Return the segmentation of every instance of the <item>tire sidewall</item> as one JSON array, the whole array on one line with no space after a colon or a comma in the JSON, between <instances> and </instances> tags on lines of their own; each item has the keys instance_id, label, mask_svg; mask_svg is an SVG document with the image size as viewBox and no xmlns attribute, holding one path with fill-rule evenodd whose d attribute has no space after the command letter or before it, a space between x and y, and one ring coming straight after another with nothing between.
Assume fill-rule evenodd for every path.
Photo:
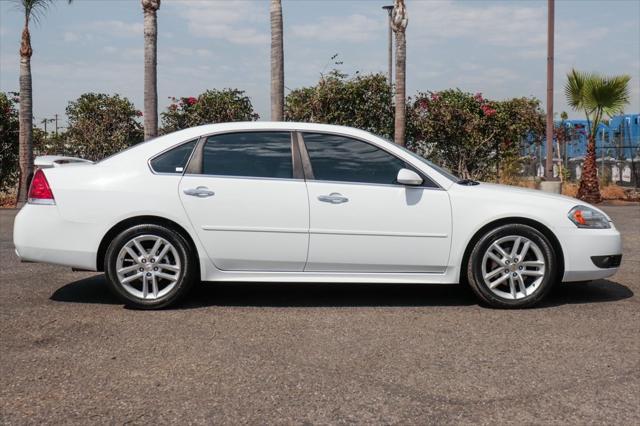
<instances>
[{"instance_id":1,"label":"tire sidewall","mask_svg":"<svg viewBox=\"0 0 640 426\"><path fill-rule=\"evenodd\" d=\"M185 294L190 287L193 280L193 263L189 254L189 246L183 237L178 233L163 226L151 224L135 225L118 234L110 244L106 252L104 269L108 284L112 291L128 306L143 309L156 309L165 307L174 303ZM142 235L154 235L165 239L173 245L177 252L183 266L176 284L172 290L160 298L152 300L141 299L127 292L119 281L116 270L117 256L124 245L132 239Z\"/></svg>"},{"instance_id":2,"label":"tire sidewall","mask_svg":"<svg viewBox=\"0 0 640 426\"><path fill-rule=\"evenodd\" d=\"M467 276L472 288L482 301L493 307L504 308L521 308L533 306L546 296L555 283L557 272L557 264L555 251L546 236L531 226L518 224L510 224L501 226L487 232L476 244L469 258L467 270ZM545 261L545 276L536 291L532 294L524 298L515 300L503 298L493 293L484 282L482 271L482 261L484 254L491 244L503 237L512 235L522 236L531 240L537 244L541 251Z\"/></svg>"}]
</instances>

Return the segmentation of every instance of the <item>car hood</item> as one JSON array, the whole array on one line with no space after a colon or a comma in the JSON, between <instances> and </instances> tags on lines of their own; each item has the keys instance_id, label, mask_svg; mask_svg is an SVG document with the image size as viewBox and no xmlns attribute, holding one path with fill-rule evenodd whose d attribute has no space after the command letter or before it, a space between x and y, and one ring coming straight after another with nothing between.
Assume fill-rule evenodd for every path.
<instances>
[{"instance_id":1,"label":"car hood","mask_svg":"<svg viewBox=\"0 0 640 426\"><path fill-rule=\"evenodd\" d=\"M513 186L480 182L479 185L465 187L472 191L475 191L477 195L483 199L507 200L511 202L526 204L538 201L546 203L552 203L568 210L577 205L582 205L590 207L600 212L609 218L605 212L590 204L581 200L572 197L546 192L539 190Z\"/></svg>"}]
</instances>

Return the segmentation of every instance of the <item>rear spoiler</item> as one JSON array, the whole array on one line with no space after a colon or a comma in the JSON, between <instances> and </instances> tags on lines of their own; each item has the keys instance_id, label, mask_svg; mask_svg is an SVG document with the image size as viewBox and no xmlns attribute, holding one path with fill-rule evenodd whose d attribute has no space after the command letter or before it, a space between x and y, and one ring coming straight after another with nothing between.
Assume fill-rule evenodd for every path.
<instances>
[{"instance_id":1,"label":"rear spoiler","mask_svg":"<svg viewBox=\"0 0 640 426\"><path fill-rule=\"evenodd\" d=\"M89 160L74 157L70 157L55 155L48 155L44 156L40 156L36 157L34 161L34 165L39 168L46 168L59 167L67 165L80 164L93 164L93 162Z\"/></svg>"}]
</instances>

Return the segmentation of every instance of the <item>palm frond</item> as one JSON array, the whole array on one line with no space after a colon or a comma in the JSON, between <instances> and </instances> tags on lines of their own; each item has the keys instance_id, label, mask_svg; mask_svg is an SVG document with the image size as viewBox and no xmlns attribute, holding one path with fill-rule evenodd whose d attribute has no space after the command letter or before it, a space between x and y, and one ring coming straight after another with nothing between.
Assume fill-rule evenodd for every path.
<instances>
[{"instance_id":1,"label":"palm frond","mask_svg":"<svg viewBox=\"0 0 640 426\"><path fill-rule=\"evenodd\" d=\"M627 75L622 75L611 77L598 76L588 82L585 92L588 103L597 107L601 112L610 116L620 113L624 110L625 105L629 103L630 97L629 81L631 77Z\"/></svg>"},{"instance_id":2,"label":"palm frond","mask_svg":"<svg viewBox=\"0 0 640 426\"><path fill-rule=\"evenodd\" d=\"M585 95L584 91L585 83L588 77L585 73L572 69L567 76L567 82L564 89L565 95L569 106L570 106L575 110L583 110L585 106Z\"/></svg>"},{"instance_id":3,"label":"palm frond","mask_svg":"<svg viewBox=\"0 0 640 426\"><path fill-rule=\"evenodd\" d=\"M19 6L22 11L23 11L26 21L33 21L34 23L38 23L40 19L44 14L49 7L56 1L54 0L14 0ZM72 2L68 0L70 4Z\"/></svg>"}]
</instances>

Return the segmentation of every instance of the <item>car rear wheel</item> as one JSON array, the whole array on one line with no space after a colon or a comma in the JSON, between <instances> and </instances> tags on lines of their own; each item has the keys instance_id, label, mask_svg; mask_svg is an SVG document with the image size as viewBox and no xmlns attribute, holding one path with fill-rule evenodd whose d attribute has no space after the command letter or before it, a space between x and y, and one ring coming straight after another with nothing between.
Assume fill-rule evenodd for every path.
<instances>
[{"instance_id":1,"label":"car rear wheel","mask_svg":"<svg viewBox=\"0 0 640 426\"><path fill-rule=\"evenodd\" d=\"M143 224L134 226L120 233L111 243L106 252L104 269L107 281L115 294L129 306L145 309L159 309L175 303L187 293L195 279L193 259L188 244L180 234L168 228L153 224Z\"/></svg>"},{"instance_id":2,"label":"car rear wheel","mask_svg":"<svg viewBox=\"0 0 640 426\"><path fill-rule=\"evenodd\" d=\"M521 308L533 306L545 297L555 283L557 267L556 257L553 247L545 235L532 227L520 224L507 224L491 230L481 237L472 250L467 267L467 277L471 288L481 301L492 307L501 308Z\"/></svg>"}]
</instances>

